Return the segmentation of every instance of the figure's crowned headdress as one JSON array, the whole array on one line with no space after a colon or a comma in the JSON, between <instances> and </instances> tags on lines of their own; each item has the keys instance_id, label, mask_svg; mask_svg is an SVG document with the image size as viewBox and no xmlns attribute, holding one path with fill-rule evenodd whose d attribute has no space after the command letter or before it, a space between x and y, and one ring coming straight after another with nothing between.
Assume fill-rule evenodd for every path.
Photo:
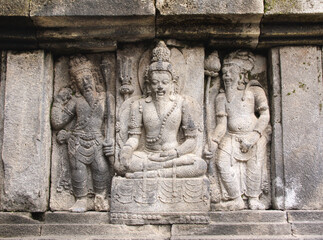
<instances>
[{"instance_id":1,"label":"figure's crowned headdress","mask_svg":"<svg viewBox=\"0 0 323 240\"><path fill-rule=\"evenodd\" d=\"M172 70L172 65L170 62L170 55L171 53L164 41L159 41L159 42L156 47L152 50L152 54L151 63L148 68L146 74L147 79L153 71L165 71L169 72L172 76L174 81L175 80L174 75L173 68Z\"/></svg>"},{"instance_id":2,"label":"figure's crowned headdress","mask_svg":"<svg viewBox=\"0 0 323 240\"><path fill-rule=\"evenodd\" d=\"M243 73L247 73L251 71L253 69L255 60L255 56L249 51L238 50L236 51L231 53L225 57L223 64L224 66L233 64L238 65L243 72Z\"/></svg>"},{"instance_id":3,"label":"figure's crowned headdress","mask_svg":"<svg viewBox=\"0 0 323 240\"><path fill-rule=\"evenodd\" d=\"M88 60L86 56L82 55L78 54L80 55L71 56L70 59L69 66L70 66L69 70L72 78L77 76L86 72L93 72L94 67L93 67L92 63Z\"/></svg>"}]
</instances>

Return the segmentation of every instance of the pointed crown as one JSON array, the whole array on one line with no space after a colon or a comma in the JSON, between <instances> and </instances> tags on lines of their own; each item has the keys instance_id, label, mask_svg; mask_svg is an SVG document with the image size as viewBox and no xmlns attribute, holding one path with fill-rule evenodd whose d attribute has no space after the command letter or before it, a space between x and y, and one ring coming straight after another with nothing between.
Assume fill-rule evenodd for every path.
<instances>
[{"instance_id":1,"label":"pointed crown","mask_svg":"<svg viewBox=\"0 0 323 240\"><path fill-rule=\"evenodd\" d=\"M249 51L238 50L236 51L231 53L225 57L223 64L225 65L229 65L233 64L238 65L243 72L244 73L250 72L253 69L255 60L255 56Z\"/></svg>"},{"instance_id":2,"label":"pointed crown","mask_svg":"<svg viewBox=\"0 0 323 240\"><path fill-rule=\"evenodd\" d=\"M166 45L164 41L160 41L157 45L152 51L152 54L151 63L148 68L147 78L153 71L165 71L169 72L174 78L173 68L172 70L172 65L170 62L170 51Z\"/></svg>"},{"instance_id":3,"label":"pointed crown","mask_svg":"<svg viewBox=\"0 0 323 240\"><path fill-rule=\"evenodd\" d=\"M69 67L70 65L69 71L72 77L75 77L86 72L91 72L93 71L93 67L92 63L88 60L86 56L79 54L78 55L72 56L70 58Z\"/></svg>"}]
</instances>

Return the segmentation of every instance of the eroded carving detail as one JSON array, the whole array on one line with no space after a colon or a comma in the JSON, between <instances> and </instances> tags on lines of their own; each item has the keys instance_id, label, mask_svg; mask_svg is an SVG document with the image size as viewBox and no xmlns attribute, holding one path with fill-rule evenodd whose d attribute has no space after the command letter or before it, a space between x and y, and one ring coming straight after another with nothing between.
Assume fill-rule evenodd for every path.
<instances>
[{"instance_id":1,"label":"eroded carving detail","mask_svg":"<svg viewBox=\"0 0 323 240\"><path fill-rule=\"evenodd\" d=\"M83 212L87 210L87 199L88 191L87 189L88 167L91 171L95 198L94 202L96 211L106 211L110 208L106 197L107 189L107 183L109 176L109 168L106 158L114 154L113 145L113 140L108 132L107 119L111 112L107 110L110 103L113 99L104 91L104 87L99 82L97 70L89 60L84 55L78 55L70 58L70 76L73 83L71 88L66 87L61 89L56 97L55 96L51 114L51 119L52 127L56 130L60 130L57 135L57 141L61 144L67 144L73 192L76 200L75 204L69 209L74 212ZM69 129L64 129L66 125L74 120L76 123Z\"/></svg>"},{"instance_id":2,"label":"eroded carving detail","mask_svg":"<svg viewBox=\"0 0 323 240\"><path fill-rule=\"evenodd\" d=\"M220 181L211 183L212 195L212 200L215 204L215 209L220 210L237 210L246 208L243 198L248 199L248 203L247 208L254 209L265 209L265 205L258 199L265 189L266 179L264 179L267 154L266 145L269 139L269 110L266 95L259 82L249 78L250 72L254 66L255 57L251 52L239 50L228 55L224 60L222 71L222 76L225 90L221 90L217 96L215 101L216 127L210 138L209 151L206 152L206 157L209 158L216 168L214 173L209 177ZM220 185L221 195L219 199L217 190Z\"/></svg>"}]
</instances>

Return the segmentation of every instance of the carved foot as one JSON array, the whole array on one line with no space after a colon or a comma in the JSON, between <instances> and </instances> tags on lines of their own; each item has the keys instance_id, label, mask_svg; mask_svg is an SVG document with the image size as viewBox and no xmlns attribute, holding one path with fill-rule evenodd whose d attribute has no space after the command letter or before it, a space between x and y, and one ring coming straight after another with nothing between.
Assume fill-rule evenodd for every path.
<instances>
[{"instance_id":1,"label":"carved foot","mask_svg":"<svg viewBox=\"0 0 323 240\"><path fill-rule=\"evenodd\" d=\"M266 208L264 204L260 202L260 200L256 197L252 197L254 198L249 198L249 208L252 210L265 210Z\"/></svg>"},{"instance_id":2,"label":"carved foot","mask_svg":"<svg viewBox=\"0 0 323 240\"><path fill-rule=\"evenodd\" d=\"M75 203L69 210L69 211L74 212L83 213L81 212L86 212L87 210L87 198L85 197L81 198L78 198Z\"/></svg>"},{"instance_id":3,"label":"carved foot","mask_svg":"<svg viewBox=\"0 0 323 240\"><path fill-rule=\"evenodd\" d=\"M107 199L105 199L104 195L100 194L96 194L95 197L94 201L95 211L109 211L110 205L109 207L109 203Z\"/></svg>"},{"instance_id":4,"label":"carved foot","mask_svg":"<svg viewBox=\"0 0 323 240\"><path fill-rule=\"evenodd\" d=\"M240 197L239 197L232 200L215 204L215 209L217 210L230 211L234 211L241 210L245 208L245 204L242 198Z\"/></svg>"},{"instance_id":5,"label":"carved foot","mask_svg":"<svg viewBox=\"0 0 323 240\"><path fill-rule=\"evenodd\" d=\"M145 177L148 178L154 178L158 177L158 172L156 171L148 171L146 172L138 172L130 173L126 173L126 178L135 179L141 179Z\"/></svg>"}]
</instances>

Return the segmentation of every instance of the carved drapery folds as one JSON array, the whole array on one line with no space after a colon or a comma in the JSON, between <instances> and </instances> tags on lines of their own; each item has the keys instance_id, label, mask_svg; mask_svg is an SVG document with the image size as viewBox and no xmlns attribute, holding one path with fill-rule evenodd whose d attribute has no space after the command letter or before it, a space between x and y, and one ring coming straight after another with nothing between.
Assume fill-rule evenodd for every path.
<instances>
[{"instance_id":1,"label":"carved drapery folds","mask_svg":"<svg viewBox=\"0 0 323 240\"><path fill-rule=\"evenodd\" d=\"M68 210L82 212L87 210L108 211L111 204L111 219L112 223L141 224L193 223L204 224L208 222L208 211L214 210L267 209L270 205L270 175L268 157L270 137L269 110L267 96L266 61L264 57L242 50L231 52L206 51L203 47L190 46L176 41L160 41L155 44L124 44L115 54L74 55L57 59L55 66L54 98L51 117L54 138L53 145L53 153L51 206L52 210Z\"/></svg>"}]
</instances>

